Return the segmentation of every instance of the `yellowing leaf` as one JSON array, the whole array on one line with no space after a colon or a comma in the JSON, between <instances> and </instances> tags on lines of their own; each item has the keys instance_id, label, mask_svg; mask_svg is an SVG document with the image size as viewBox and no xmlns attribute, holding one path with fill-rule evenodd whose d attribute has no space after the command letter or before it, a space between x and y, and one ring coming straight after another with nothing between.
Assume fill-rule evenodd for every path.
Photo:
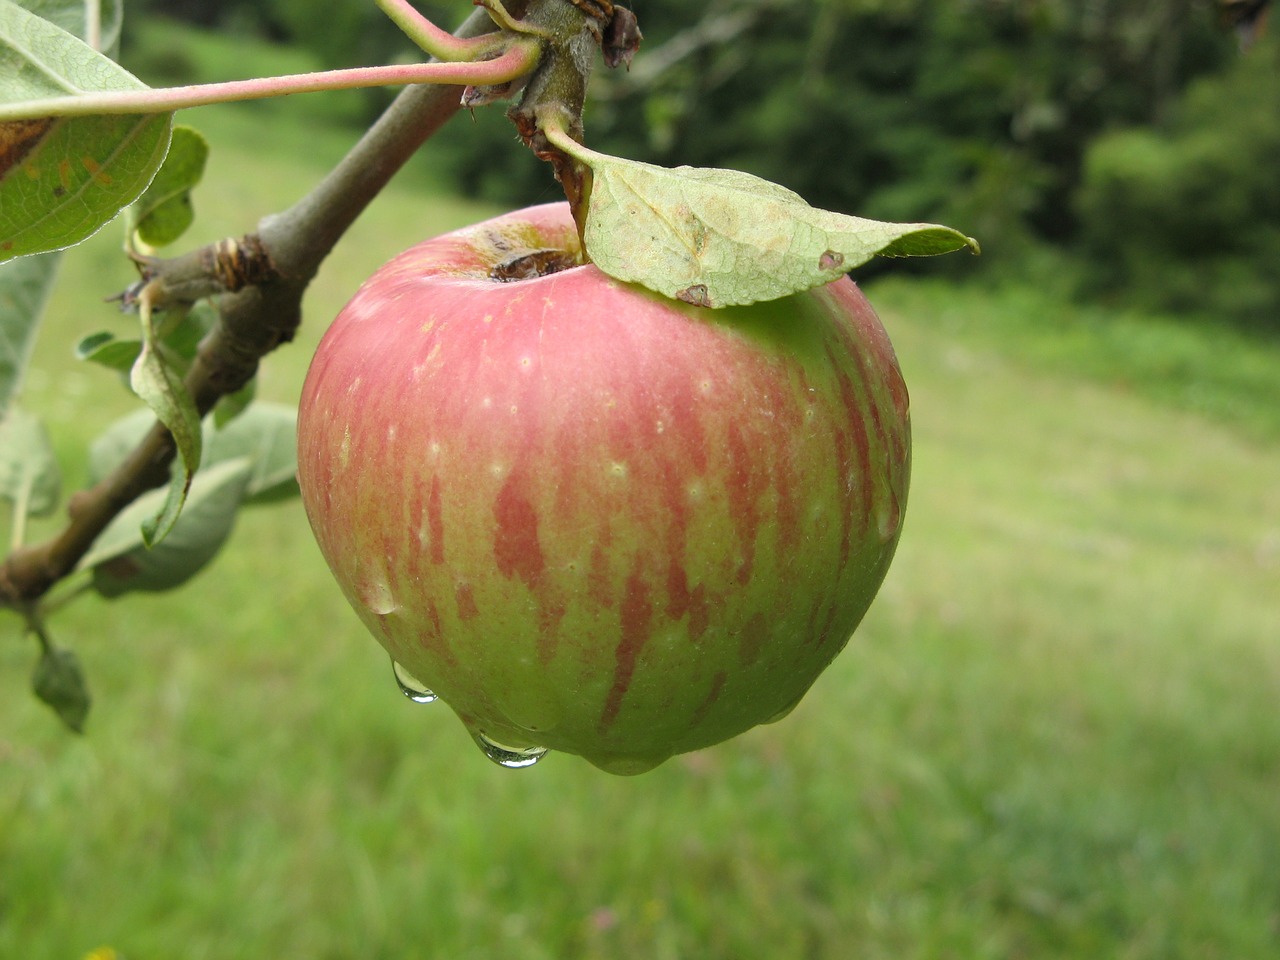
<instances>
[{"instance_id":1,"label":"yellowing leaf","mask_svg":"<svg viewBox=\"0 0 1280 960\"><path fill-rule=\"evenodd\" d=\"M40 117L0 122L0 260L67 247L92 235L144 190L163 160L168 147L172 114L104 115L58 118ZM0 106L57 97L73 97L88 92L146 90L145 84L67 31L8 0L0 0Z\"/></svg>"},{"instance_id":2,"label":"yellowing leaf","mask_svg":"<svg viewBox=\"0 0 1280 960\"><path fill-rule=\"evenodd\" d=\"M538 118L549 142L592 170L593 182L583 230L586 253L601 270L617 279L637 283L667 296L711 308L777 299L836 279L874 256L921 256L945 253L966 247L978 252L977 242L948 227L925 223L887 223L816 209L785 187L740 171L685 167L671 169L602 154L583 147L565 133L561 119L549 111Z\"/></svg>"},{"instance_id":3,"label":"yellowing leaf","mask_svg":"<svg viewBox=\"0 0 1280 960\"><path fill-rule=\"evenodd\" d=\"M660 167L612 158L592 164L594 179L584 238L588 254L601 270L619 279L636 282L670 297L715 307L777 299L833 280L875 256L924 256L977 247L975 242L949 227L923 223L885 223L817 209L789 190L739 171Z\"/></svg>"}]
</instances>

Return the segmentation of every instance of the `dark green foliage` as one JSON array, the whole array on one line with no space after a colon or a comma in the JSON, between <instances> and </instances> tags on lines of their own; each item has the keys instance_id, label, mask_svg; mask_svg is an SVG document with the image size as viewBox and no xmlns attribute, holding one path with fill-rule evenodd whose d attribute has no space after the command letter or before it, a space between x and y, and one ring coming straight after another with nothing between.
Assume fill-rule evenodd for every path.
<instances>
[{"instance_id":1,"label":"dark green foliage","mask_svg":"<svg viewBox=\"0 0 1280 960\"><path fill-rule=\"evenodd\" d=\"M1147 306L1173 310L1206 312L1275 332L1280 330L1280 174L1280 43L1261 44L1227 71L1193 86L1168 126L1162 129L1132 129L1101 138L1090 148L1079 202L1083 244L1095 289Z\"/></svg>"},{"instance_id":2,"label":"dark green foliage","mask_svg":"<svg viewBox=\"0 0 1280 960\"><path fill-rule=\"evenodd\" d=\"M646 38L630 71L598 71L586 119L593 148L660 164L735 167L787 185L818 206L879 219L946 223L982 240L985 256L892 264L892 270L1023 276L1031 267L1027 252L1089 258L1090 292L1123 292L1149 304L1275 326L1277 287L1261 264L1279 261L1273 205L1277 178L1269 178L1279 117L1275 56L1259 45L1242 59L1210 0L708 0L631 0ZM311 49L330 67L415 56L411 46L373 4L341 0L280 0L258 5L231 0L219 6L218 27L252 30ZM555 200L561 193L545 168L520 147L498 104L481 109L432 142L427 159L469 196L511 204ZM421 0L416 7L449 26L471 10L463 0ZM389 94L362 92L367 119ZM149 0L155 12L176 13L178 7Z\"/></svg>"}]
</instances>

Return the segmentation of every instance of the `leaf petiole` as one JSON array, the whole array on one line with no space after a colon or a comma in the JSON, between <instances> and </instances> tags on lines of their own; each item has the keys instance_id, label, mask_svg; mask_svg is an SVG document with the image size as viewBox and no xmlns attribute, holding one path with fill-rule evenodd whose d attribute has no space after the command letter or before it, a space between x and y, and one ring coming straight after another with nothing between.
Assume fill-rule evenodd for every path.
<instances>
[{"instance_id":1,"label":"leaf petiole","mask_svg":"<svg viewBox=\"0 0 1280 960\"><path fill-rule=\"evenodd\" d=\"M32 471L28 469L24 473L13 502L11 552L19 549L25 544L26 528L31 498L36 479Z\"/></svg>"},{"instance_id":2,"label":"leaf petiole","mask_svg":"<svg viewBox=\"0 0 1280 960\"><path fill-rule=\"evenodd\" d=\"M539 108L537 113L538 127L550 144L577 161L590 166L593 160L605 160L606 156L590 149L571 137L565 128L563 110L554 106Z\"/></svg>"},{"instance_id":3,"label":"leaf petiole","mask_svg":"<svg viewBox=\"0 0 1280 960\"><path fill-rule=\"evenodd\" d=\"M0 122L50 117L162 113L211 104L261 99L292 94L367 87L417 84L490 85L506 83L532 71L541 57L540 45L533 39L507 39L507 49L495 59L478 62L424 63L347 69L286 76L166 88L91 93L0 104Z\"/></svg>"},{"instance_id":4,"label":"leaf petiole","mask_svg":"<svg viewBox=\"0 0 1280 960\"><path fill-rule=\"evenodd\" d=\"M422 15L406 0L375 0L376 5L390 18L403 33L429 55L445 62L476 61L486 57L503 48L506 42L505 38L493 33L469 38L458 37L444 30Z\"/></svg>"}]
</instances>

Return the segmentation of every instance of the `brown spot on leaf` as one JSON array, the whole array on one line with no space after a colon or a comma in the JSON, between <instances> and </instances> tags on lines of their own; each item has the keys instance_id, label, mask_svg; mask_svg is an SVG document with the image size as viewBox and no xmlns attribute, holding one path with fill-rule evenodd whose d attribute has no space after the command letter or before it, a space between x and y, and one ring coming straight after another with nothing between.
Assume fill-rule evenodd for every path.
<instances>
[{"instance_id":1,"label":"brown spot on leaf","mask_svg":"<svg viewBox=\"0 0 1280 960\"><path fill-rule=\"evenodd\" d=\"M28 120L17 120L0 123L0 179L34 150L56 123L53 117Z\"/></svg>"},{"instance_id":2,"label":"brown spot on leaf","mask_svg":"<svg viewBox=\"0 0 1280 960\"><path fill-rule=\"evenodd\" d=\"M821 256L819 260L819 268L824 271L834 269L843 265L844 261L843 255L838 252L831 250L827 250Z\"/></svg>"},{"instance_id":3,"label":"brown spot on leaf","mask_svg":"<svg viewBox=\"0 0 1280 960\"><path fill-rule=\"evenodd\" d=\"M707 307L712 307L708 289L705 284L698 284L689 287L677 293L677 299L696 306Z\"/></svg>"},{"instance_id":4,"label":"brown spot on leaf","mask_svg":"<svg viewBox=\"0 0 1280 960\"><path fill-rule=\"evenodd\" d=\"M93 158L86 155L81 157L81 164L89 175L101 186L109 186L112 182L112 177L103 171L100 165Z\"/></svg>"}]
</instances>

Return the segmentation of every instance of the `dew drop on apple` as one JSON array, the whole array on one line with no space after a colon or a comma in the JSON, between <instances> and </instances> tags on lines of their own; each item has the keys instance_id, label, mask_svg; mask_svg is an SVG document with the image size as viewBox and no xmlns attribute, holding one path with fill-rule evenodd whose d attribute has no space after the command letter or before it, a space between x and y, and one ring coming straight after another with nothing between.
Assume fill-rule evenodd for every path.
<instances>
[{"instance_id":1,"label":"dew drop on apple","mask_svg":"<svg viewBox=\"0 0 1280 960\"><path fill-rule=\"evenodd\" d=\"M549 748L538 746L520 748L505 746L494 741L483 733L477 731L472 734L476 742L490 760L505 768L514 769L524 768L534 765L547 754Z\"/></svg>"},{"instance_id":2,"label":"dew drop on apple","mask_svg":"<svg viewBox=\"0 0 1280 960\"><path fill-rule=\"evenodd\" d=\"M392 660L393 674L400 690L407 698L416 703L431 703L437 699L437 695L428 688L397 661Z\"/></svg>"},{"instance_id":3,"label":"dew drop on apple","mask_svg":"<svg viewBox=\"0 0 1280 960\"><path fill-rule=\"evenodd\" d=\"M774 724L784 719L788 716L796 709L803 699L803 695L790 703L764 721L765 724Z\"/></svg>"},{"instance_id":4,"label":"dew drop on apple","mask_svg":"<svg viewBox=\"0 0 1280 960\"><path fill-rule=\"evenodd\" d=\"M887 503L881 506L876 516L878 534L882 543L887 543L892 540L897 533L901 522L901 507L898 497L890 490Z\"/></svg>"}]
</instances>

